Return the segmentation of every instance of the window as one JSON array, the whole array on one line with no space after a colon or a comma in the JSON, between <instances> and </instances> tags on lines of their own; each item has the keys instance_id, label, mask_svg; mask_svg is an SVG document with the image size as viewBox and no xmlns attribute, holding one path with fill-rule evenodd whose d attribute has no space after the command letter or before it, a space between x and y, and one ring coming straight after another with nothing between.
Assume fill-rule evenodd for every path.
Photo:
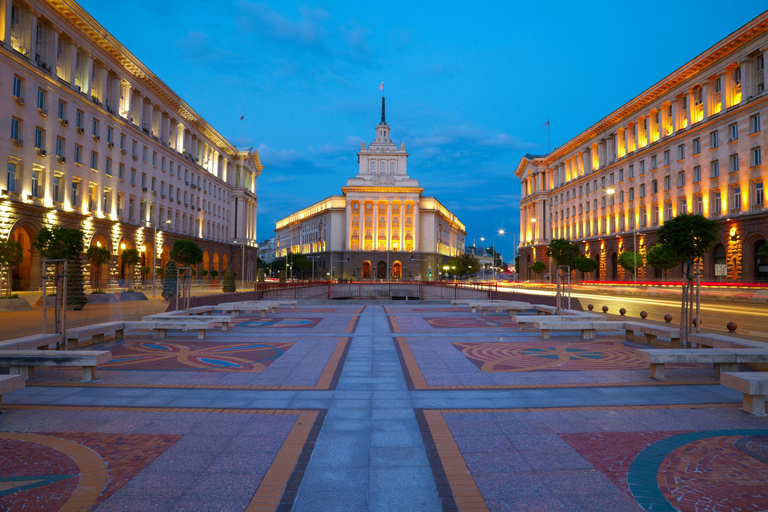
<instances>
[{"instance_id":1,"label":"window","mask_svg":"<svg viewBox=\"0 0 768 512\"><path fill-rule=\"evenodd\" d=\"M614 185L614 173L612 172L609 177L609 184L610 186Z\"/></svg>"},{"instance_id":2,"label":"window","mask_svg":"<svg viewBox=\"0 0 768 512\"><path fill-rule=\"evenodd\" d=\"M729 125L729 142L733 141L738 140L738 127L737 123L732 123L734 124Z\"/></svg>"},{"instance_id":3,"label":"window","mask_svg":"<svg viewBox=\"0 0 768 512\"><path fill-rule=\"evenodd\" d=\"M91 161L90 165L92 170L98 170L98 153L92 151L91 156Z\"/></svg>"},{"instance_id":4,"label":"window","mask_svg":"<svg viewBox=\"0 0 768 512\"><path fill-rule=\"evenodd\" d=\"M119 163L118 168L118 177L120 180L124 180L124 170L125 168L123 163Z\"/></svg>"},{"instance_id":5,"label":"window","mask_svg":"<svg viewBox=\"0 0 768 512\"><path fill-rule=\"evenodd\" d=\"M695 208L694 213L699 215L703 215L703 199L701 194L700 194L694 197L694 206Z\"/></svg>"},{"instance_id":6,"label":"window","mask_svg":"<svg viewBox=\"0 0 768 512\"><path fill-rule=\"evenodd\" d=\"M15 118L11 118L11 138L18 143L21 139L21 121Z\"/></svg>"},{"instance_id":7,"label":"window","mask_svg":"<svg viewBox=\"0 0 768 512\"><path fill-rule=\"evenodd\" d=\"M665 165L669 165L671 161L671 157L670 150L665 150L663 154L664 161L663 159L664 166Z\"/></svg>"},{"instance_id":8,"label":"window","mask_svg":"<svg viewBox=\"0 0 768 512\"><path fill-rule=\"evenodd\" d=\"M395 162L393 161L394 162L390 162L390 173L393 174L395 173Z\"/></svg>"},{"instance_id":9,"label":"window","mask_svg":"<svg viewBox=\"0 0 768 512\"><path fill-rule=\"evenodd\" d=\"M84 112L80 110L77 110L76 117L76 124L77 128L83 129L84 128L83 123L84 125Z\"/></svg>"},{"instance_id":10,"label":"window","mask_svg":"<svg viewBox=\"0 0 768 512\"><path fill-rule=\"evenodd\" d=\"M14 162L8 162L7 184L7 188L8 192L17 192L17 187L16 185L18 173L18 164Z\"/></svg>"},{"instance_id":11,"label":"window","mask_svg":"<svg viewBox=\"0 0 768 512\"><path fill-rule=\"evenodd\" d=\"M653 180L651 184L651 194L655 194L658 193L658 185L657 180Z\"/></svg>"},{"instance_id":12,"label":"window","mask_svg":"<svg viewBox=\"0 0 768 512\"><path fill-rule=\"evenodd\" d=\"M603 210L606 206L606 199L607 198L603 197L601 199L601 208L603 208Z\"/></svg>"},{"instance_id":13,"label":"window","mask_svg":"<svg viewBox=\"0 0 768 512\"><path fill-rule=\"evenodd\" d=\"M665 220L671 220L673 217L672 202L668 200L665 204Z\"/></svg>"},{"instance_id":14,"label":"window","mask_svg":"<svg viewBox=\"0 0 768 512\"><path fill-rule=\"evenodd\" d=\"M678 187L682 187L685 186L685 171L680 171L678 174Z\"/></svg>"},{"instance_id":15,"label":"window","mask_svg":"<svg viewBox=\"0 0 768 512\"><path fill-rule=\"evenodd\" d=\"M42 172L38 169L33 169L32 174L31 191L31 195L36 198L39 198L41 190L40 185L41 176Z\"/></svg>"},{"instance_id":16,"label":"window","mask_svg":"<svg viewBox=\"0 0 768 512\"><path fill-rule=\"evenodd\" d=\"M136 181L136 170L135 168L131 168L130 183L135 185Z\"/></svg>"},{"instance_id":17,"label":"window","mask_svg":"<svg viewBox=\"0 0 768 512\"><path fill-rule=\"evenodd\" d=\"M112 160L111 158L107 158L106 161L105 173L106 175L111 177L112 175Z\"/></svg>"},{"instance_id":18,"label":"window","mask_svg":"<svg viewBox=\"0 0 768 512\"><path fill-rule=\"evenodd\" d=\"M17 100L17 101L21 100L23 103L23 79L17 76L14 76L13 83L13 95Z\"/></svg>"},{"instance_id":19,"label":"window","mask_svg":"<svg viewBox=\"0 0 768 512\"><path fill-rule=\"evenodd\" d=\"M693 169L693 183L697 183L701 181L701 166L695 166Z\"/></svg>"},{"instance_id":20,"label":"window","mask_svg":"<svg viewBox=\"0 0 768 512\"><path fill-rule=\"evenodd\" d=\"M157 162L157 153L155 152L153 152L152 157L152 165L155 166L156 166Z\"/></svg>"},{"instance_id":21,"label":"window","mask_svg":"<svg viewBox=\"0 0 768 512\"><path fill-rule=\"evenodd\" d=\"M142 173L141 178L141 186L142 188L146 188L147 186L147 177L146 173Z\"/></svg>"},{"instance_id":22,"label":"window","mask_svg":"<svg viewBox=\"0 0 768 512\"><path fill-rule=\"evenodd\" d=\"M145 146L143 146L142 151L142 159L146 164L147 160L147 147Z\"/></svg>"},{"instance_id":23,"label":"window","mask_svg":"<svg viewBox=\"0 0 768 512\"><path fill-rule=\"evenodd\" d=\"M666 191L670 190L671 186L671 177L669 176L665 176L664 179L664 191Z\"/></svg>"},{"instance_id":24,"label":"window","mask_svg":"<svg viewBox=\"0 0 768 512\"><path fill-rule=\"evenodd\" d=\"M71 207L74 208L78 208L79 187L79 183L77 180L73 179L71 183L71 195L70 199Z\"/></svg>"},{"instance_id":25,"label":"window","mask_svg":"<svg viewBox=\"0 0 768 512\"><path fill-rule=\"evenodd\" d=\"M624 203L624 192L622 189L619 193L619 202L620 204Z\"/></svg>"},{"instance_id":26,"label":"window","mask_svg":"<svg viewBox=\"0 0 768 512\"><path fill-rule=\"evenodd\" d=\"M36 128L35 133L35 147L38 149L45 149L45 134L44 130L40 128Z\"/></svg>"},{"instance_id":27,"label":"window","mask_svg":"<svg viewBox=\"0 0 768 512\"><path fill-rule=\"evenodd\" d=\"M651 170L653 170L657 169L657 156L655 155L654 154L651 158ZM640 174L643 174L644 170L644 166L642 164L641 166L641 170ZM642 161L641 164L643 163Z\"/></svg>"},{"instance_id":28,"label":"window","mask_svg":"<svg viewBox=\"0 0 768 512\"><path fill-rule=\"evenodd\" d=\"M106 215L111 214L111 202L110 198L111 194L109 189L105 189L103 192L102 201L102 213Z\"/></svg>"},{"instance_id":29,"label":"window","mask_svg":"<svg viewBox=\"0 0 768 512\"><path fill-rule=\"evenodd\" d=\"M693 149L692 153L693 155L697 155L701 153L701 143L700 138L696 138L694 139L693 140Z\"/></svg>"},{"instance_id":30,"label":"window","mask_svg":"<svg viewBox=\"0 0 768 512\"><path fill-rule=\"evenodd\" d=\"M633 164L629 166L629 170L628 175L629 179L635 178L634 177L634 164Z\"/></svg>"},{"instance_id":31,"label":"window","mask_svg":"<svg viewBox=\"0 0 768 512\"><path fill-rule=\"evenodd\" d=\"M134 198L129 198L129 202L128 213L129 219L133 219L134 217L134 208L135 202Z\"/></svg>"},{"instance_id":32,"label":"window","mask_svg":"<svg viewBox=\"0 0 768 512\"><path fill-rule=\"evenodd\" d=\"M712 208L713 212L719 214L721 211L721 192L717 191L713 193L713 195Z\"/></svg>"},{"instance_id":33,"label":"window","mask_svg":"<svg viewBox=\"0 0 768 512\"><path fill-rule=\"evenodd\" d=\"M37 106L38 110L42 113L45 111L46 107L47 94L45 90L41 89L38 89L37 100Z\"/></svg>"},{"instance_id":34,"label":"window","mask_svg":"<svg viewBox=\"0 0 768 512\"><path fill-rule=\"evenodd\" d=\"M629 189L629 201L633 201L634 199L634 187L633 187Z\"/></svg>"},{"instance_id":35,"label":"window","mask_svg":"<svg viewBox=\"0 0 768 512\"><path fill-rule=\"evenodd\" d=\"M100 123L98 119L94 117L92 123L92 135L94 136L94 140L99 140L100 130Z\"/></svg>"},{"instance_id":36,"label":"window","mask_svg":"<svg viewBox=\"0 0 768 512\"><path fill-rule=\"evenodd\" d=\"M732 199L731 204L731 210L741 210L741 185L737 185L731 188L732 192L731 195Z\"/></svg>"},{"instance_id":37,"label":"window","mask_svg":"<svg viewBox=\"0 0 768 512\"><path fill-rule=\"evenodd\" d=\"M713 160L710 164L710 178L715 178L719 177L719 161L717 160Z\"/></svg>"},{"instance_id":38,"label":"window","mask_svg":"<svg viewBox=\"0 0 768 512\"><path fill-rule=\"evenodd\" d=\"M109 126L107 128L107 141L109 144L113 144L113 127Z\"/></svg>"},{"instance_id":39,"label":"window","mask_svg":"<svg viewBox=\"0 0 768 512\"><path fill-rule=\"evenodd\" d=\"M679 202L678 212L681 216L687 214L687 201L685 198L681 198Z\"/></svg>"},{"instance_id":40,"label":"window","mask_svg":"<svg viewBox=\"0 0 768 512\"><path fill-rule=\"evenodd\" d=\"M719 147L719 142L718 131L714 131L710 133L710 145L712 149Z\"/></svg>"},{"instance_id":41,"label":"window","mask_svg":"<svg viewBox=\"0 0 768 512\"><path fill-rule=\"evenodd\" d=\"M76 144L75 147L74 157L75 163L82 165L82 146Z\"/></svg>"},{"instance_id":42,"label":"window","mask_svg":"<svg viewBox=\"0 0 768 512\"><path fill-rule=\"evenodd\" d=\"M66 120L67 119L66 115L66 111L67 105L65 101L59 100L58 103L58 119L62 120Z\"/></svg>"},{"instance_id":43,"label":"window","mask_svg":"<svg viewBox=\"0 0 768 512\"><path fill-rule=\"evenodd\" d=\"M640 219L640 223L641 227L645 227L647 224L647 211L645 207L641 208Z\"/></svg>"},{"instance_id":44,"label":"window","mask_svg":"<svg viewBox=\"0 0 768 512\"><path fill-rule=\"evenodd\" d=\"M644 198L646 195L646 189L645 184L641 184L639 194L640 194L640 198Z\"/></svg>"},{"instance_id":45,"label":"window","mask_svg":"<svg viewBox=\"0 0 768 512\"><path fill-rule=\"evenodd\" d=\"M729 157L729 173L738 172L739 170L739 159L738 154L734 154Z\"/></svg>"},{"instance_id":46,"label":"window","mask_svg":"<svg viewBox=\"0 0 768 512\"><path fill-rule=\"evenodd\" d=\"M61 177L55 174L53 178L53 183L52 198L55 203L61 202L60 190L61 182Z\"/></svg>"},{"instance_id":47,"label":"window","mask_svg":"<svg viewBox=\"0 0 768 512\"><path fill-rule=\"evenodd\" d=\"M762 206L764 202L764 195L763 182L761 181L755 183L754 192L754 204Z\"/></svg>"},{"instance_id":48,"label":"window","mask_svg":"<svg viewBox=\"0 0 768 512\"><path fill-rule=\"evenodd\" d=\"M125 135L121 133L120 136L120 148L124 150L126 149L125 145L126 141L126 137Z\"/></svg>"},{"instance_id":49,"label":"window","mask_svg":"<svg viewBox=\"0 0 768 512\"><path fill-rule=\"evenodd\" d=\"M63 158L65 157L65 139L61 138L62 137L57 137L55 150L58 157Z\"/></svg>"},{"instance_id":50,"label":"window","mask_svg":"<svg viewBox=\"0 0 768 512\"><path fill-rule=\"evenodd\" d=\"M760 117L759 113L750 117L750 134L753 134L758 132L761 131Z\"/></svg>"},{"instance_id":51,"label":"window","mask_svg":"<svg viewBox=\"0 0 768 512\"><path fill-rule=\"evenodd\" d=\"M752 167L761 165L761 148L759 147L755 147L757 148L752 148L750 152L750 163Z\"/></svg>"},{"instance_id":52,"label":"window","mask_svg":"<svg viewBox=\"0 0 768 512\"><path fill-rule=\"evenodd\" d=\"M684 144L680 144L678 147L678 160L682 160L685 159L685 146Z\"/></svg>"}]
</instances>

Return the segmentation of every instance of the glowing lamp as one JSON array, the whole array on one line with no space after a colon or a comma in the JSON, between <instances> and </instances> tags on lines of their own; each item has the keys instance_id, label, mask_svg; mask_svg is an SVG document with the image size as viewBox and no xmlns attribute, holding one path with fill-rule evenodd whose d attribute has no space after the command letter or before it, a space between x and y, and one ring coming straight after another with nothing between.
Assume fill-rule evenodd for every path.
<instances>
[{"instance_id":1,"label":"glowing lamp","mask_svg":"<svg viewBox=\"0 0 768 512\"><path fill-rule=\"evenodd\" d=\"M615 193L615 189L613 188L609 188L605 190L606 194L613 195Z\"/></svg>"},{"instance_id":2,"label":"glowing lamp","mask_svg":"<svg viewBox=\"0 0 768 512\"><path fill-rule=\"evenodd\" d=\"M102 242L98 241L96 242L96 246L100 248L101 247L101 243Z\"/></svg>"},{"instance_id":3,"label":"glowing lamp","mask_svg":"<svg viewBox=\"0 0 768 512\"><path fill-rule=\"evenodd\" d=\"M120 248L120 249L124 251L126 248L126 247L125 243L121 243Z\"/></svg>"}]
</instances>

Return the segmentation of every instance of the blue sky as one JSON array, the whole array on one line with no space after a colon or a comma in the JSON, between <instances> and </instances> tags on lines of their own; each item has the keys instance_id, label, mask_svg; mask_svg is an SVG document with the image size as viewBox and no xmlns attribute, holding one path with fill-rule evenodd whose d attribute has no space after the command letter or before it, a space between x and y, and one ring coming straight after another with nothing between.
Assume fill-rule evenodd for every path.
<instances>
[{"instance_id":1,"label":"blue sky","mask_svg":"<svg viewBox=\"0 0 768 512\"><path fill-rule=\"evenodd\" d=\"M405 141L409 154L409 175L420 180L426 195L434 195L466 223L468 244L506 229L496 247L510 260L514 238L519 232L519 183L513 174L522 154L547 152L547 132L540 126L550 117L552 145L557 147L762 12L760 2L738 2L734 8L717 1L649 3L625 2L505 2L470 4L463 2L255 1L243 0L169 0L165 2L80 0L85 9L222 134L241 146L241 114L245 113L245 143L259 150L265 169L258 181L258 238L272 237L276 220L329 195L338 194L346 179L357 173L356 152L362 140L371 141L379 118L381 81L386 82L387 116L395 142Z\"/></svg>"}]
</instances>

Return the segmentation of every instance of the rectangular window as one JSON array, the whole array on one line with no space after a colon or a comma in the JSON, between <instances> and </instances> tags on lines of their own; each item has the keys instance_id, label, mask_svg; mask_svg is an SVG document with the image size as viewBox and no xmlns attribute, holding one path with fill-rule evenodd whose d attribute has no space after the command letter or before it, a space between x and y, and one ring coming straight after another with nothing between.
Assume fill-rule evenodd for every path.
<instances>
[{"instance_id":1,"label":"rectangular window","mask_svg":"<svg viewBox=\"0 0 768 512\"><path fill-rule=\"evenodd\" d=\"M758 132L761 131L760 117L759 113L750 117L750 134L753 134Z\"/></svg>"},{"instance_id":2,"label":"rectangular window","mask_svg":"<svg viewBox=\"0 0 768 512\"><path fill-rule=\"evenodd\" d=\"M70 199L71 207L76 209L80 205L78 204L79 192L79 182L73 179L71 183L71 195Z\"/></svg>"},{"instance_id":3,"label":"rectangular window","mask_svg":"<svg viewBox=\"0 0 768 512\"><path fill-rule=\"evenodd\" d=\"M102 213L106 215L111 214L111 202L110 198L111 194L109 190L105 189L103 192L102 201Z\"/></svg>"},{"instance_id":4,"label":"rectangular window","mask_svg":"<svg viewBox=\"0 0 768 512\"><path fill-rule=\"evenodd\" d=\"M721 193L718 191L713 193L713 212L719 214L721 211Z\"/></svg>"},{"instance_id":5,"label":"rectangular window","mask_svg":"<svg viewBox=\"0 0 768 512\"><path fill-rule=\"evenodd\" d=\"M761 148L759 147L755 147L757 148L752 148L750 152L750 162L752 167L761 165Z\"/></svg>"},{"instance_id":6,"label":"rectangular window","mask_svg":"<svg viewBox=\"0 0 768 512\"><path fill-rule=\"evenodd\" d=\"M119 163L118 170L118 177L120 180L124 180L124 170L125 168L123 163Z\"/></svg>"},{"instance_id":7,"label":"rectangular window","mask_svg":"<svg viewBox=\"0 0 768 512\"><path fill-rule=\"evenodd\" d=\"M634 187L633 187L629 189L629 201L633 201L634 199Z\"/></svg>"},{"instance_id":8,"label":"rectangular window","mask_svg":"<svg viewBox=\"0 0 768 512\"><path fill-rule=\"evenodd\" d=\"M685 159L685 146L684 144L680 144L678 147L678 160L682 160Z\"/></svg>"},{"instance_id":9,"label":"rectangular window","mask_svg":"<svg viewBox=\"0 0 768 512\"><path fill-rule=\"evenodd\" d=\"M135 202L134 198L129 198L128 216L130 220L134 218L134 208Z\"/></svg>"},{"instance_id":10,"label":"rectangular window","mask_svg":"<svg viewBox=\"0 0 768 512\"><path fill-rule=\"evenodd\" d=\"M38 149L45 149L45 131L39 128L36 128L35 133L35 147Z\"/></svg>"},{"instance_id":11,"label":"rectangular window","mask_svg":"<svg viewBox=\"0 0 768 512\"><path fill-rule=\"evenodd\" d=\"M658 192L658 185L657 180L653 180L651 184L651 194L657 194Z\"/></svg>"},{"instance_id":12,"label":"rectangular window","mask_svg":"<svg viewBox=\"0 0 768 512\"><path fill-rule=\"evenodd\" d=\"M376 173L376 163L375 161L371 161L370 164L370 172L372 173Z\"/></svg>"},{"instance_id":13,"label":"rectangular window","mask_svg":"<svg viewBox=\"0 0 768 512\"><path fill-rule=\"evenodd\" d=\"M670 200L665 203L665 220L671 220L673 216L672 204Z\"/></svg>"},{"instance_id":14,"label":"rectangular window","mask_svg":"<svg viewBox=\"0 0 768 512\"><path fill-rule=\"evenodd\" d=\"M692 153L693 155L697 155L701 153L701 143L700 138L696 138L694 139L693 140L693 149Z\"/></svg>"},{"instance_id":15,"label":"rectangular window","mask_svg":"<svg viewBox=\"0 0 768 512\"><path fill-rule=\"evenodd\" d=\"M55 150L58 157L63 158L65 157L65 139L61 138L62 137L57 137Z\"/></svg>"},{"instance_id":16,"label":"rectangular window","mask_svg":"<svg viewBox=\"0 0 768 512\"><path fill-rule=\"evenodd\" d=\"M76 117L76 126L82 130L84 127L84 112L80 110L77 110Z\"/></svg>"},{"instance_id":17,"label":"rectangular window","mask_svg":"<svg viewBox=\"0 0 768 512\"><path fill-rule=\"evenodd\" d=\"M23 102L23 79L17 76L14 76L13 81L13 96L19 101Z\"/></svg>"},{"instance_id":18,"label":"rectangular window","mask_svg":"<svg viewBox=\"0 0 768 512\"><path fill-rule=\"evenodd\" d=\"M693 183L697 183L701 181L701 166L695 166L693 169Z\"/></svg>"},{"instance_id":19,"label":"rectangular window","mask_svg":"<svg viewBox=\"0 0 768 512\"><path fill-rule=\"evenodd\" d=\"M624 203L624 192L622 189L619 193L619 202L620 204Z\"/></svg>"},{"instance_id":20,"label":"rectangular window","mask_svg":"<svg viewBox=\"0 0 768 512\"><path fill-rule=\"evenodd\" d=\"M100 135L100 123L98 119L94 117L93 119L92 126L92 134L94 138L94 140L98 140Z\"/></svg>"},{"instance_id":21,"label":"rectangular window","mask_svg":"<svg viewBox=\"0 0 768 512\"><path fill-rule=\"evenodd\" d=\"M633 164L629 166L629 172L628 176L630 179L634 178L634 164ZM641 162L641 168L643 167L642 164L645 162Z\"/></svg>"},{"instance_id":22,"label":"rectangular window","mask_svg":"<svg viewBox=\"0 0 768 512\"><path fill-rule=\"evenodd\" d=\"M701 194L698 195L694 197L694 202L695 208L694 213L699 215L703 215L703 198Z\"/></svg>"},{"instance_id":23,"label":"rectangular window","mask_svg":"<svg viewBox=\"0 0 768 512\"><path fill-rule=\"evenodd\" d=\"M685 171L680 171L678 174L678 187L682 187L685 186Z\"/></svg>"},{"instance_id":24,"label":"rectangular window","mask_svg":"<svg viewBox=\"0 0 768 512\"><path fill-rule=\"evenodd\" d=\"M603 210L606 206L606 199L607 198L603 197L601 199L601 208L603 208Z\"/></svg>"},{"instance_id":25,"label":"rectangular window","mask_svg":"<svg viewBox=\"0 0 768 512\"><path fill-rule=\"evenodd\" d=\"M121 133L120 138L120 148L124 150L126 149L125 142L126 144L126 137L125 135Z\"/></svg>"},{"instance_id":26,"label":"rectangular window","mask_svg":"<svg viewBox=\"0 0 768 512\"><path fill-rule=\"evenodd\" d=\"M107 141L109 144L113 144L113 127L109 126L107 128Z\"/></svg>"},{"instance_id":27,"label":"rectangular window","mask_svg":"<svg viewBox=\"0 0 768 512\"><path fill-rule=\"evenodd\" d=\"M60 192L61 182L61 177L55 174L53 178L53 183L52 198L55 203L61 202Z\"/></svg>"},{"instance_id":28,"label":"rectangular window","mask_svg":"<svg viewBox=\"0 0 768 512\"><path fill-rule=\"evenodd\" d=\"M6 184L8 192L17 192L17 185L16 187L18 172L18 164L13 162L8 162L7 184Z\"/></svg>"},{"instance_id":29,"label":"rectangular window","mask_svg":"<svg viewBox=\"0 0 768 512\"><path fill-rule=\"evenodd\" d=\"M684 197L679 201L678 214L683 215L687 214L687 201Z\"/></svg>"},{"instance_id":30,"label":"rectangular window","mask_svg":"<svg viewBox=\"0 0 768 512\"><path fill-rule=\"evenodd\" d=\"M136 170L135 168L131 168L131 170L130 183L135 185L136 181Z\"/></svg>"},{"instance_id":31,"label":"rectangular window","mask_svg":"<svg viewBox=\"0 0 768 512\"><path fill-rule=\"evenodd\" d=\"M729 142L732 141L738 140L738 124L736 123L732 123L734 124L729 125Z\"/></svg>"},{"instance_id":32,"label":"rectangular window","mask_svg":"<svg viewBox=\"0 0 768 512\"><path fill-rule=\"evenodd\" d=\"M58 105L58 119L61 120L65 120L67 119L66 114L66 107L67 105L65 101L59 100Z\"/></svg>"},{"instance_id":33,"label":"rectangular window","mask_svg":"<svg viewBox=\"0 0 768 512\"><path fill-rule=\"evenodd\" d=\"M91 156L91 161L90 165L92 170L98 170L98 153L92 151Z\"/></svg>"},{"instance_id":34,"label":"rectangular window","mask_svg":"<svg viewBox=\"0 0 768 512\"><path fill-rule=\"evenodd\" d=\"M646 189L645 184L641 184L640 187L640 198L644 198L646 195Z\"/></svg>"},{"instance_id":35,"label":"rectangular window","mask_svg":"<svg viewBox=\"0 0 768 512\"><path fill-rule=\"evenodd\" d=\"M739 172L739 158L738 154L734 154L729 157L729 173Z\"/></svg>"},{"instance_id":36,"label":"rectangular window","mask_svg":"<svg viewBox=\"0 0 768 512\"><path fill-rule=\"evenodd\" d=\"M75 146L74 159L75 163L82 165L82 146L76 144Z\"/></svg>"},{"instance_id":37,"label":"rectangular window","mask_svg":"<svg viewBox=\"0 0 768 512\"><path fill-rule=\"evenodd\" d=\"M717 160L713 160L710 164L710 178L715 178L719 177L719 161Z\"/></svg>"},{"instance_id":38,"label":"rectangular window","mask_svg":"<svg viewBox=\"0 0 768 512\"><path fill-rule=\"evenodd\" d=\"M736 186L732 187L732 191L731 198L732 196L731 206L731 210L741 210L741 185Z\"/></svg>"},{"instance_id":39,"label":"rectangular window","mask_svg":"<svg viewBox=\"0 0 768 512\"><path fill-rule=\"evenodd\" d=\"M112 175L112 159L108 158L106 160L105 174L111 177Z\"/></svg>"},{"instance_id":40,"label":"rectangular window","mask_svg":"<svg viewBox=\"0 0 768 512\"><path fill-rule=\"evenodd\" d=\"M31 194L33 197L38 198L40 197L41 189L40 185L41 175L41 171L37 169L33 169L32 173Z\"/></svg>"},{"instance_id":41,"label":"rectangular window","mask_svg":"<svg viewBox=\"0 0 768 512\"><path fill-rule=\"evenodd\" d=\"M710 147L714 149L715 148L719 147L719 142L718 131L714 131L710 133Z\"/></svg>"},{"instance_id":42,"label":"rectangular window","mask_svg":"<svg viewBox=\"0 0 768 512\"><path fill-rule=\"evenodd\" d=\"M621 169L619 171L619 182L622 182L624 179L624 171L625 170Z\"/></svg>"},{"instance_id":43,"label":"rectangular window","mask_svg":"<svg viewBox=\"0 0 768 512\"><path fill-rule=\"evenodd\" d=\"M670 150L665 150L663 154L664 159L663 161L664 165L669 165L671 161L671 157Z\"/></svg>"},{"instance_id":44,"label":"rectangular window","mask_svg":"<svg viewBox=\"0 0 768 512\"><path fill-rule=\"evenodd\" d=\"M655 155L654 154L651 158L651 170L653 170L657 169L657 156ZM641 170L640 174L643 174L644 168L644 166L641 166Z\"/></svg>"},{"instance_id":45,"label":"rectangular window","mask_svg":"<svg viewBox=\"0 0 768 512\"><path fill-rule=\"evenodd\" d=\"M764 202L764 195L763 182L755 182L754 204L762 206Z\"/></svg>"},{"instance_id":46,"label":"rectangular window","mask_svg":"<svg viewBox=\"0 0 768 512\"><path fill-rule=\"evenodd\" d=\"M664 179L664 190L666 191L670 190L671 186L671 180L670 176L665 176Z\"/></svg>"},{"instance_id":47,"label":"rectangular window","mask_svg":"<svg viewBox=\"0 0 768 512\"><path fill-rule=\"evenodd\" d=\"M38 89L37 100L37 107L40 112L47 114L46 107L47 94L45 90L41 89Z\"/></svg>"}]
</instances>

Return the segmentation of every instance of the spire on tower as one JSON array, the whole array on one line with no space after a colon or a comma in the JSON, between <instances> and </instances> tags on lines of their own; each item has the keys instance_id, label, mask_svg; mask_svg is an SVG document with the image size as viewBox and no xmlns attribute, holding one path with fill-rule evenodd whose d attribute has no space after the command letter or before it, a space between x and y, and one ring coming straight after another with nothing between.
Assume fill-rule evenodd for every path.
<instances>
[{"instance_id":1,"label":"spire on tower","mask_svg":"<svg viewBox=\"0 0 768 512\"><path fill-rule=\"evenodd\" d=\"M385 98L386 97L382 96L382 105L381 120L381 124L385 124Z\"/></svg>"}]
</instances>

